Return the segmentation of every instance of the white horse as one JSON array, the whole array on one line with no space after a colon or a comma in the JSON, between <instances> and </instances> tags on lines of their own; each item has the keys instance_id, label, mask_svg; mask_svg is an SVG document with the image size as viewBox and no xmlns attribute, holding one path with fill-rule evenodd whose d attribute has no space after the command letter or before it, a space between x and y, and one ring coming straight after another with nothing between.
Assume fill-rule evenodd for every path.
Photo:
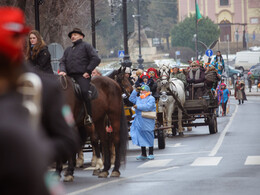
<instances>
[{"instance_id":1,"label":"white horse","mask_svg":"<svg viewBox=\"0 0 260 195\"><path fill-rule=\"evenodd\" d=\"M169 79L170 74L170 70L169 65L163 65L165 64L161 65L159 70L160 74L159 88L160 86L160 97L159 102L158 111L163 113L164 124L168 126L172 126L172 114L177 106L178 110L178 131L179 135L183 135L182 118L182 112L181 108L179 108L173 96L168 94L168 88L172 91L179 100L180 104L183 106L185 102L185 91L183 82L180 80L175 78ZM172 128L169 128L167 133L172 135Z\"/></svg>"}]
</instances>

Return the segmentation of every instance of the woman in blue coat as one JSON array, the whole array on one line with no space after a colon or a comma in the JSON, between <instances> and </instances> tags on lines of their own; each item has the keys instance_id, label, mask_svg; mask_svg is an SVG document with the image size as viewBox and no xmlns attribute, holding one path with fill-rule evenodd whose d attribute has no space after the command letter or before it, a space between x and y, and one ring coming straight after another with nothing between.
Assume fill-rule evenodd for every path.
<instances>
[{"instance_id":1,"label":"woman in blue coat","mask_svg":"<svg viewBox=\"0 0 260 195\"><path fill-rule=\"evenodd\" d=\"M156 111L156 108L155 99L151 94L149 86L145 85L143 85L140 90L137 90L133 90L133 91L130 96L129 99L134 105L135 110L136 114L135 118L132 124L130 129L130 133L133 144L137 145L141 147L142 154L135 159L139 160L147 160L145 159L153 160L154 158L153 151L154 141L154 137L155 119L151 119L142 117L142 111ZM146 152L146 147L149 147L149 154L147 157ZM140 96L138 96L138 91L140 91Z\"/></svg>"}]
</instances>

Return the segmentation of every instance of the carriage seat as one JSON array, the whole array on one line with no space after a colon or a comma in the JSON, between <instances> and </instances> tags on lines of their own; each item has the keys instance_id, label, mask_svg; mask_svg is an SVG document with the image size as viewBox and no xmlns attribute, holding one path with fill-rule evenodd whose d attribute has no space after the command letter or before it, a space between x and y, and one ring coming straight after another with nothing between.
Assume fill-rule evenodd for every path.
<instances>
[{"instance_id":1,"label":"carriage seat","mask_svg":"<svg viewBox=\"0 0 260 195\"><path fill-rule=\"evenodd\" d=\"M88 92L88 96L90 100L93 100L97 98L98 96L98 92L94 84L90 83L89 91ZM82 99L82 93L80 87L80 86L72 77L71 80L72 78L73 88L75 93L77 97L77 98Z\"/></svg>"}]
</instances>

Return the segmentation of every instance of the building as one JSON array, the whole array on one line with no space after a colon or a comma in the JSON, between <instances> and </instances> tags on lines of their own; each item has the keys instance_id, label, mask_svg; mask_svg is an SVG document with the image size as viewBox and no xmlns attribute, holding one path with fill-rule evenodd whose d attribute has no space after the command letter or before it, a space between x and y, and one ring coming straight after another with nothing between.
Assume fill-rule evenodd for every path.
<instances>
[{"instance_id":1,"label":"building","mask_svg":"<svg viewBox=\"0 0 260 195\"><path fill-rule=\"evenodd\" d=\"M256 43L253 45L260 45L260 0L198 0L198 3L201 15L208 17L216 23L219 24L221 33L220 38L220 42L227 41L227 36L231 42L243 42L243 33L245 33L245 38L251 43ZM190 15L195 13L195 0L178 0L179 15L178 16L179 21L181 21Z\"/></svg>"}]
</instances>

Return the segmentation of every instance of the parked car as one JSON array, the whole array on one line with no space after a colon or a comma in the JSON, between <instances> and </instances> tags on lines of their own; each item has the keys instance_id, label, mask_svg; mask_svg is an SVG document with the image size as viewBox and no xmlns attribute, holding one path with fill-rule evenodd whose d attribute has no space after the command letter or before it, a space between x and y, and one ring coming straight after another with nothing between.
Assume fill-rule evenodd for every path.
<instances>
[{"instance_id":1,"label":"parked car","mask_svg":"<svg viewBox=\"0 0 260 195\"><path fill-rule=\"evenodd\" d=\"M240 74L240 76L243 76L243 71L239 69L235 69L235 68L229 65L225 65L225 70L228 76L228 77L232 77L233 79L237 79L238 74Z\"/></svg>"},{"instance_id":2,"label":"parked car","mask_svg":"<svg viewBox=\"0 0 260 195\"><path fill-rule=\"evenodd\" d=\"M251 70L259 67L260 69L260 63L257 63L257 64L250 67L249 71L251 71Z\"/></svg>"}]
</instances>

